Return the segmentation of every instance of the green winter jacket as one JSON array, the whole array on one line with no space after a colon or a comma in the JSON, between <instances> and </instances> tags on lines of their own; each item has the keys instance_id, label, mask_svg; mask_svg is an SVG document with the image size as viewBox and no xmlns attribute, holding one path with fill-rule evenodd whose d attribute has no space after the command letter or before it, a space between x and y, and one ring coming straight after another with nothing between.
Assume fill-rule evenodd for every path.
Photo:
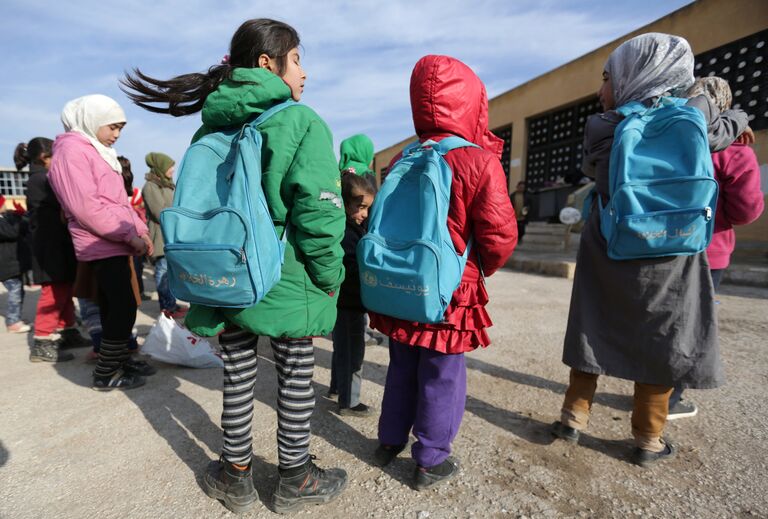
<instances>
[{"instance_id":1,"label":"green winter jacket","mask_svg":"<svg viewBox=\"0 0 768 519\"><path fill-rule=\"evenodd\" d=\"M338 289L344 277L342 241L345 227L345 214L341 200L339 176L332 147L332 135L324 121L306 105L296 105L278 112L259 127L263 137L262 154L262 183L268 205L279 234L284 232L286 218L290 218L284 262L280 280L257 305L244 309L216 308L193 304L184 322L193 332L206 336L211 336L234 324L256 334L279 338L296 338L327 335L335 325ZM242 125L275 104L291 98L290 89L280 78L265 69L235 68L231 80L226 80L206 99L202 112L203 127L193 136L193 142L206 134L222 128Z\"/></svg>"}]
</instances>

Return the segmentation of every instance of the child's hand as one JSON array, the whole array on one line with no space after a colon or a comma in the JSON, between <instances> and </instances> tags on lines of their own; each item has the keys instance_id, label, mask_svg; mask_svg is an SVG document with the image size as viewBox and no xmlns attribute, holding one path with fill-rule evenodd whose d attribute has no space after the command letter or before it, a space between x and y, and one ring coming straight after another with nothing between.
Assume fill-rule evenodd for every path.
<instances>
[{"instance_id":1,"label":"child's hand","mask_svg":"<svg viewBox=\"0 0 768 519\"><path fill-rule=\"evenodd\" d=\"M755 137L752 129L748 126L742 134L737 137L736 142L743 144L750 145L755 142Z\"/></svg>"},{"instance_id":2,"label":"child's hand","mask_svg":"<svg viewBox=\"0 0 768 519\"><path fill-rule=\"evenodd\" d=\"M147 247L146 242L141 237L135 236L130 240L129 244L133 249L134 255L140 256L146 253Z\"/></svg>"},{"instance_id":3,"label":"child's hand","mask_svg":"<svg viewBox=\"0 0 768 519\"><path fill-rule=\"evenodd\" d=\"M141 238L144 242L146 245L146 254L150 256L152 256L154 252L154 246L148 235L144 234L146 235L141 236Z\"/></svg>"}]
</instances>

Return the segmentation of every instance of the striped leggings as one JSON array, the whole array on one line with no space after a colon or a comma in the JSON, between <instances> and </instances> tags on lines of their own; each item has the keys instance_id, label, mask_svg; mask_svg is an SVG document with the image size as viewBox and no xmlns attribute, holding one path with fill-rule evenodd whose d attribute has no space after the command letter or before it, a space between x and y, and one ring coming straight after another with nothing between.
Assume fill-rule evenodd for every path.
<instances>
[{"instance_id":1,"label":"striped leggings","mask_svg":"<svg viewBox=\"0 0 768 519\"><path fill-rule=\"evenodd\" d=\"M315 404L312 382L314 365L314 351L311 339L278 339L270 338L278 379L277 411L278 415L277 437L279 466L284 469L299 466L309 460L310 420ZM253 415L254 386L257 374L257 335L241 329L225 331L219 338L224 366L223 411L222 415L223 443L222 458L231 463L242 465L250 464L252 453L252 438L251 427Z\"/></svg>"}]
</instances>

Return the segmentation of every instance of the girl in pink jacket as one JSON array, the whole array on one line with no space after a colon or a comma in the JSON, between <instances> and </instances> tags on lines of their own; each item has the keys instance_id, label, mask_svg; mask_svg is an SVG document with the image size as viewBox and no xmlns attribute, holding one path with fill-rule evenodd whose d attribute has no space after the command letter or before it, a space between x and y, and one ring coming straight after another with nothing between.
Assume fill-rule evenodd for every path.
<instances>
[{"instance_id":1,"label":"girl in pink jacket","mask_svg":"<svg viewBox=\"0 0 768 519\"><path fill-rule=\"evenodd\" d=\"M735 246L736 235L733 226L750 224L762 214L764 207L764 195L761 190L760 170L756 155L747 142L750 138L741 138L723 150L712 154L715 178L718 182L719 188L713 236L710 244L706 251L714 289L717 291ZM728 82L722 78L711 76L698 79L688 91L688 97L706 95L721 112L731 108L732 94ZM692 402L682 398L683 388L676 388L670 396L668 420L694 416L698 413L697 406Z\"/></svg>"},{"instance_id":2,"label":"girl in pink jacket","mask_svg":"<svg viewBox=\"0 0 768 519\"><path fill-rule=\"evenodd\" d=\"M103 391L132 388L145 384L142 375L153 374L155 369L143 362L131 360L128 348L137 309L137 303L132 286L130 255L152 253L147 227L131 207L127 199L119 161L113 146L126 122L125 114L117 102L104 95L89 95L71 101L63 108L62 119L66 132L57 137L53 146L53 158L49 173L49 181L65 213L78 260L87 264L93 274L102 323L102 338L99 360L93 375L93 389Z\"/></svg>"}]
</instances>

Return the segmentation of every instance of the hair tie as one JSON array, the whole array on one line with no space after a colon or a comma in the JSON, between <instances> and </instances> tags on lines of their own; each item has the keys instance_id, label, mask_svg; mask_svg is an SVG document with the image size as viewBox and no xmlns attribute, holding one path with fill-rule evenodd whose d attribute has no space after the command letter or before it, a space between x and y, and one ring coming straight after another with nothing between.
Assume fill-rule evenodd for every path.
<instances>
[{"instance_id":1,"label":"hair tie","mask_svg":"<svg viewBox=\"0 0 768 519\"><path fill-rule=\"evenodd\" d=\"M225 54L222 58L221 60L221 64L224 65L230 64L229 63L230 59L230 55L229 54Z\"/></svg>"}]
</instances>

